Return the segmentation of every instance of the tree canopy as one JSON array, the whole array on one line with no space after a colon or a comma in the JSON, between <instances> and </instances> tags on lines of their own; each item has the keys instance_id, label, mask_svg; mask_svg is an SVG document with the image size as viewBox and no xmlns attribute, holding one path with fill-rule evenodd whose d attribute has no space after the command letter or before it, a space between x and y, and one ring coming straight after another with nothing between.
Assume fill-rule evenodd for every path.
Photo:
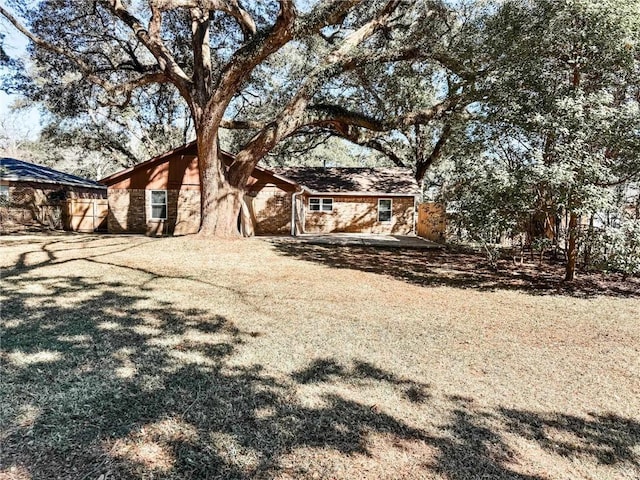
<instances>
[{"instance_id":1,"label":"tree canopy","mask_svg":"<svg viewBox=\"0 0 640 480\"><path fill-rule=\"evenodd\" d=\"M368 132L392 132L442 120L466 104L463 98L474 81L473 55L458 55L457 46L465 43L464 24L449 2L434 0L342 0L241 2L237 0L151 0L145 1L101 0L94 1L44 0L34 9L14 0L0 10L3 17L31 40L31 56L39 75L36 90L54 111L65 113L85 110L88 103L104 106L130 106L136 91L170 85L187 106L196 135L201 173L202 233L217 235L233 235L245 184L254 166L282 141L301 131L324 130L374 146L382 145L378 139L365 138ZM218 143L220 127L250 130L236 150L234 162L228 167L220 160ZM417 89L438 73L448 79L436 90L427 87L423 96ZM403 81L413 82L412 95L403 94L408 91ZM371 95L373 85L378 95Z\"/></svg>"},{"instance_id":2,"label":"tree canopy","mask_svg":"<svg viewBox=\"0 0 640 480\"><path fill-rule=\"evenodd\" d=\"M476 86L482 93L472 128L458 138L460 144L449 175L448 195L463 203L459 215L466 217L465 223L481 234L503 230L518 231L532 217L541 223L537 233L541 236L566 237L567 266L566 279L573 279L578 248L579 220L615 208L615 186L640 177L640 2L625 0L598 1L574 0L563 2L544 0L516 1L508 0L486 17L484 46L489 63L487 74ZM568 227L562 235L557 230L562 223Z\"/></svg>"}]
</instances>

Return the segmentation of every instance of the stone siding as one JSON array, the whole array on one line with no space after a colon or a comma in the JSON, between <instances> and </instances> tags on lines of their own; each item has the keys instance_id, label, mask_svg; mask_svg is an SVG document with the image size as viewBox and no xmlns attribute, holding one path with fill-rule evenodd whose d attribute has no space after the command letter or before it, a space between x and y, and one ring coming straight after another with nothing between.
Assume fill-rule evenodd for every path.
<instances>
[{"instance_id":1,"label":"stone siding","mask_svg":"<svg viewBox=\"0 0 640 480\"><path fill-rule=\"evenodd\" d=\"M346 197L325 195L321 196L304 197L304 233L361 233L406 235L413 233L414 213L414 197ZM333 210L329 212L310 211L308 205L309 198L333 198ZM390 222L378 222L378 199L392 199L392 217Z\"/></svg>"},{"instance_id":2,"label":"stone siding","mask_svg":"<svg viewBox=\"0 0 640 480\"><path fill-rule=\"evenodd\" d=\"M167 190L167 220L154 220L150 219L149 191L141 189L110 189L108 194L109 202L108 229L113 233L143 233L149 235L183 235L197 232L200 224L200 192L196 190Z\"/></svg>"}]
</instances>

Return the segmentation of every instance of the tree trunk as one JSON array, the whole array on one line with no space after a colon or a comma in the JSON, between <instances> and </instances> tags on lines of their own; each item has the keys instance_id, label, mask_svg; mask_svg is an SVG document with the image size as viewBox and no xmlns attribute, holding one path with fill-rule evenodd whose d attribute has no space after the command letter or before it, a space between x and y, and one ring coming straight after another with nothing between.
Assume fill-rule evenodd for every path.
<instances>
[{"instance_id":1,"label":"tree trunk","mask_svg":"<svg viewBox=\"0 0 640 480\"><path fill-rule=\"evenodd\" d=\"M567 259L565 275L565 281L574 281L576 267L577 255L578 215L574 212L570 212L569 229L569 236L567 252Z\"/></svg>"},{"instance_id":2,"label":"tree trunk","mask_svg":"<svg viewBox=\"0 0 640 480\"><path fill-rule=\"evenodd\" d=\"M591 258L592 242L594 230L594 217L593 213L590 217L589 224L587 239L589 239L585 242L584 255L584 270L588 270L590 267Z\"/></svg>"},{"instance_id":3,"label":"tree trunk","mask_svg":"<svg viewBox=\"0 0 640 480\"><path fill-rule=\"evenodd\" d=\"M227 238L239 237L238 220L245 191L245 185L234 185L229 181L228 168L224 163L220 151L217 138L217 129L210 127L197 132L198 155L200 175L201 197L201 216L200 235Z\"/></svg>"}]
</instances>

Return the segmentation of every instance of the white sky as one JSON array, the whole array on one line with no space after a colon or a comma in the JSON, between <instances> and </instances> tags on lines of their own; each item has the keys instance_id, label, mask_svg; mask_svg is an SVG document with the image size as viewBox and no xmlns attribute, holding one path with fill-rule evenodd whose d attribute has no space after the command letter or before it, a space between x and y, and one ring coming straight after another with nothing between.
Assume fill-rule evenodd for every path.
<instances>
[{"instance_id":1,"label":"white sky","mask_svg":"<svg viewBox=\"0 0 640 480\"><path fill-rule=\"evenodd\" d=\"M10 118L12 126L16 132L22 132L28 134L29 137L35 138L41 129L40 120L40 116L37 109L22 110L17 113L12 113L11 108L14 102L20 98L14 95L9 95L0 89L0 119L5 119ZM26 54L26 48L28 40L22 35L14 29L4 23L0 23L0 32L6 35L4 42L4 47L7 54L13 58L23 58Z\"/></svg>"}]
</instances>

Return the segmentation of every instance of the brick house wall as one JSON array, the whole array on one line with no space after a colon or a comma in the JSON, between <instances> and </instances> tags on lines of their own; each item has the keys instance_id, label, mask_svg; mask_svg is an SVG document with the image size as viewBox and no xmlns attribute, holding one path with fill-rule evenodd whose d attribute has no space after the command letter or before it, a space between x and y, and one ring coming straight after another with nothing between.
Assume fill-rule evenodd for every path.
<instances>
[{"instance_id":1,"label":"brick house wall","mask_svg":"<svg viewBox=\"0 0 640 480\"><path fill-rule=\"evenodd\" d=\"M257 192L253 192L244 199L248 206L250 211L255 234L260 235L286 235L290 234L291 228L291 192L286 192L275 186L266 186Z\"/></svg>"},{"instance_id":2,"label":"brick house wall","mask_svg":"<svg viewBox=\"0 0 640 480\"><path fill-rule=\"evenodd\" d=\"M200 188L196 143L191 143L103 179L101 182L108 186L109 209L108 220L109 232L121 232L144 233L150 235L180 235L198 232L200 220ZM414 196L410 194L390 197L358 195L348 196L321 194L322 198L334 198L333 212L313 212L305 207L308 202L308 196L296 197L296 231L308 233L354 232L387 234L410 234L414 232ZM289 235L291 231L292 195L301 187L291 179L257 166L247 184L247 189L240 217L241 230L246 234L271 235ZM167 191L167 219L158 221L151 219L150 193L154 190ZM392 219L388 222L378 222L378 199L392 199ZM223 152L223 161L230 164L233 157Z\"/></svg>"},{"instance_id":3,"label":"brick house wall","mask_svg":"<svg viewBox=\"0 0 640 480\"><path fill-rule=\"evenodd\" d=\"M108 231L114 233L143 233L149 235L183 235L197 233L200 223L200 191L195 189L167 190L167 220L151 220L150 201L150 190L140 189L115 189L109 188L108 193L109 204ZM257 192L250 192L245 198L254 233L260 235L281 235L290 233L291 205L291 194L272 186L263 188Z\"/></svg>"},{"instance_id":4,"label":"brick house wall","mask_svg":"<svg viewBox=\"0 0 640 480\"><path fill-rule=\"evenodd\" d=\"M305 233L362 233L407 235L412 233L414 229L414 196L401 197L333 196L327 195L318 196L304 196L304 222L303 227ZM333 210L329 212L309 211L309 198L333 198ZM392 217L390 222L378 222L378 199L392 199Z\"/></svg>"},{"instance_id":5,"label":"brick house wall","mask_svg":"<svg viewBox=\"0 0 640 480\"><path fill-rule=\"evenodd\" d=\"M200 223L200 197L199 178L196 155L176 154L170 155L160 161L132 169L127 175L120 175L108 183L108 196L109 202L108 225L109 232L118 233L143 233L149 235L181 235L197 233ZM286 234L290 231L291 201L291 193L295 188L263 172L255 171L247 185L248 193L245 197L245 204L246 221L251 223L250 233L263 234ZM167 192L167 218L163 220L151 219L150 191L162 190Z\"/></svg>"},{"instance_id":6,"label":"brick house wall","mask_svg":"<svg viewBox=\"0 0 640 480\"><path fill-rule=\"evenodd\" d=\"M149 235L181 235L197 233L200 223L200 191L192 189L173 190L167 190L167 218L162 220L151 218L150 189L110 189L108 193L109 204L108 231L114 233L143 233Z\"/></svg>"}]
</instances>

